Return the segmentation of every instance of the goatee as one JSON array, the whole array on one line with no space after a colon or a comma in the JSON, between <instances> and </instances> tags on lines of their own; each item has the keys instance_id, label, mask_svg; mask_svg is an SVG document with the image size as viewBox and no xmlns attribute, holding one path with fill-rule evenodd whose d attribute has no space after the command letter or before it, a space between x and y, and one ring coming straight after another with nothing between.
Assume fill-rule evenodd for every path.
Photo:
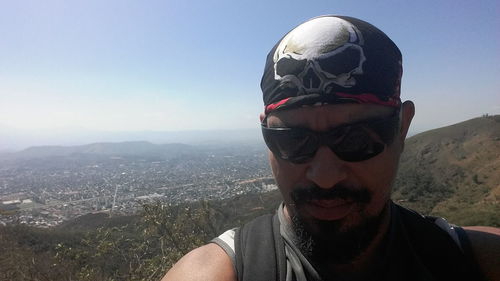
<instances>
[{"instance_id":1,"label":"goatee","mask_svg":"<svg viewBox=\"0 0 500 281\"><path fill-rule=\"evenodd\" d=\"M371 195L367 189L356 189L352 187L339 185L331 189L323 189L315 186L297 189L292 192L292 197L295 207L295 213L291 218L292 222L292 226L296 236L295 244L300 249L304 256L314 263L343 264L348 264L365 251L379 231L380 226L383 220L383 212L377 216L360 218L360 222L356 225L345 227L342 220L334 221L325 221L309 218L306 220L300 216L300 208L305 204L314 199L334 199L338 198L350 201L362 208L371 201Z\"/></svg>"}]
</instances>

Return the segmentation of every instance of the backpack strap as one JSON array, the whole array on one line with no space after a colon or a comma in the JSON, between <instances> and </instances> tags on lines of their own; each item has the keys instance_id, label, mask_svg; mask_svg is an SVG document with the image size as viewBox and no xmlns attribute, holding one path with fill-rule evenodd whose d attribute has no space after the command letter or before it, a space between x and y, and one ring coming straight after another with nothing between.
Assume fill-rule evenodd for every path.
<instances>
[{"instance_id":1,"label":"backpack strap","mask_svg":"<svg viewBox=\"0 0 500 281\"><path fill-rule=\"evenodd\" d=\"M269 214L257 218L237 230L235 234L235 254L237 275L239 281L286 281L286 260L283 240L280 233L278 216Z\"/></svg>"},{"instance_id":2,"label":"backpack strap","mask_svg":"<svg viewBox=\"0 0 500 281\"><path fill-rule=\"evenodd\" d=\"M457 233L461 243L458 245L452 237L438 225L435 222L436 218L423 216L415 212L399 206L398 207L404 233L412 246L413 250L419 259L437 280L481 280L481 274L477 271L477 267L472 258L469 243L468 247L460 238L459 231Z\"/></svg>"},{"instance_id":3,"label":"backpack strap","mask_svg":"<svg viewBox=\"0 0 500 281\"><path fill-rule=\"evenodd\" d=\"M444 218L431 216L423 216L428 220L433 222L450 235L451 237L459 247L463 254L465 261L470 267L470 272L472 272L477 276L477 280L486 280L479 267L479 266L474 258L471 243L466 232L462 227L450 224Z\"/></svg>"}]
</instances>

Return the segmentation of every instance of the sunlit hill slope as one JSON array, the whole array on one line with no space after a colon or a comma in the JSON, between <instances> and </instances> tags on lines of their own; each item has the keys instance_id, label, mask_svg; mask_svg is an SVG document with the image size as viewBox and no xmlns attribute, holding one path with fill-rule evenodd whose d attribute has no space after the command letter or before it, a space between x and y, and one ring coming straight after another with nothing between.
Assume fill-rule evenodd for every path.
<instances>
[{"instance_id":1,"label":"sunlit hill slope","mask_svg":"<svg viewBox=\"0 0 500 281\"><path fill-rule=\"evenodd\" d=\"M405 151L401 159L399 174L395 187L393 198L404 205L411 207L426 213L444 216L454 223L466 225L473 224L500 225L500 115L476 118L450 126L429 131L413 136L406 141Z\"/></svg>"}]
</instances>

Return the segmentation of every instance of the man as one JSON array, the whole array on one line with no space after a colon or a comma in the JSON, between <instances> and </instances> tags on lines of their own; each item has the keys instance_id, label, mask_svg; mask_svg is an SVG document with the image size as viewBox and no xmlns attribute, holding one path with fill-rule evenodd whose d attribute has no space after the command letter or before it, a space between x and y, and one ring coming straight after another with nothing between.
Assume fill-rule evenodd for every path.
<instances>
[{"instance_id":1,"label":"man","mask_svg":"<svg viewBox=\"0 0 500 281\"><path fill-rule=\"evenodd\" d=\"M322 16L310 20L293 29L276 44L268 56L261 84L266 111L260 116L264 139L270 150L269 157L272 171L284 200L276 215L261 217L239 229L226 232L209 244L194 250L181 259L165 276L164 280L432 280L500 280L500 230L493 228L462 228L450 226L444 219L425 217L394 204L390 199L390 195L404 143L414 112L412 101L400 102L400 84L402 72L401 54L398 48L384 33L368 23L355 18L339 16Z\"/></svg>"}]
</instances>

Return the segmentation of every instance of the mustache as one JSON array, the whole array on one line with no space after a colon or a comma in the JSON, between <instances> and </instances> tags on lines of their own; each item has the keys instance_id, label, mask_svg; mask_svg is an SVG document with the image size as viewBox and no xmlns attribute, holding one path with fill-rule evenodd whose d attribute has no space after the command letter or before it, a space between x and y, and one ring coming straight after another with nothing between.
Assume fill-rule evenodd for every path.
<instances>
[{"instance_id":1,"label":"mustache","mask_svg":"<svg viewBox=\"0 0 500 281\"><path fill-rule=\"evenodd\" d=\"M369 203L371 200L371 193L367 189L363 188L355 188L351 186L339 183L332 187L328 189L322 188L314 184L309 185L305 187L295 188L291 193L291 197L296 205L300 205L308 202L314 200L328 200L339 199L348 200L359 203Z\"/></svg>"}]
</instances>

